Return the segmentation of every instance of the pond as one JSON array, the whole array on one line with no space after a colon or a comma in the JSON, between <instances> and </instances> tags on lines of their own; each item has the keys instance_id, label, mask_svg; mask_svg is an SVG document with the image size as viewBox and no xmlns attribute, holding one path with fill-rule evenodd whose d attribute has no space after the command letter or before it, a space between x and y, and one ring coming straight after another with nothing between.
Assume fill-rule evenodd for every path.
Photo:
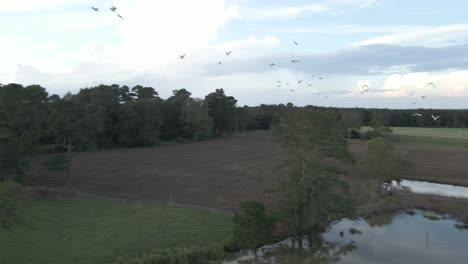
<instances>
[{"instance_id":1,"label":"pond","mask_svg":"<svg viewBox=\"0 0 468 264\"><path fill-rule=\"evenodd\" d=\"M420 181L402 180L400 181L391 181L391 187L399 189L406 189L414 193L427 194L437 195L441 196L452 197L468 199L468 188L466 187L452 185L446 184L442 184Z\"/></svg>"},{"instance_id":2,"label":"pond","mask_svg":"<svg viewBox=\"0 0 468 264\"><path fill-rule=\"evenodd\" d=\"M308 248L300 250L291 246L292 239L288 239L273 245L268 245L258 250L259 258L258 263L276 263L280 264L293 263L338 263L342 264L399 263L427 264L446 263L467 263L468 255L468 232L461 223L453 220L444 215L437 215L433 213L420 211L415 211L410 213L401 213L393 216L389 215L381 216L368 220L343 220L333 224L328 232L323 237L325 242L320 247L312 246L313 242L309 243L304 238L304 245ZM225 261L224 264L242 264L255 263L252 252L245 251Z\"/></svg>"}]
</instances>

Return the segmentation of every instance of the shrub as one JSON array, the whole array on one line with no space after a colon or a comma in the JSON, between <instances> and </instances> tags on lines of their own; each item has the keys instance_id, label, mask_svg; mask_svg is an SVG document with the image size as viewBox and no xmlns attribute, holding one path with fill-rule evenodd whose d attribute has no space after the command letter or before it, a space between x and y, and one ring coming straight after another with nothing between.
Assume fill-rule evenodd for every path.
<instances>
[{"instance_id":1,"label":"shrub","mask_svg":"<svg viewBox=\"0 0 468 264\"><path fill-rule=\"evenodd\" d=\"M0 228L10 228L16 223L20 222L20 217L17 212L18 203L23 196L22 187L20 184L14 182L8 181L0 182Z\"/></svg>"},{"instance_id":2,"label":"shrub","mask_svg":"<svg viewBox=\"0 0 468 264\"><path fill-rule=\"evenodd\" d=\"M227 254L223 249L223 245L210 245L212 246L198 247L191 247L185 248L179 247L156 250L136 257L131 258L119 257L113 264L208 264L221 263Z\"/></svg>"}]
</instances>

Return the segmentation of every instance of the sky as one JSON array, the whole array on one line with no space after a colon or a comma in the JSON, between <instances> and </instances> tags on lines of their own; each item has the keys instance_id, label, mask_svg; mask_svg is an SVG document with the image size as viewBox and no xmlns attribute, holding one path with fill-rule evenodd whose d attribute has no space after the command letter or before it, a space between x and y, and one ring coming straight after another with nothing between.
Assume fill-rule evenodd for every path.
<instances>
[{"instance_id":1,"label":"sky","mask_svg":"<svg viewBox=\"0 0 468 264\"><path fill-rule=\"evenodd\" d=\"M153 0L0 0L0 83L40 84L52 94L76 93L81 88L102 84L139 85L150 86L156 89L162 98L169 97L174 89L186 88L195 97L201 98L219 88L238 99L238 105L278 104L291 102L297 105L313 105L347 107L468 109L468 21L466 17L468 2L456 0L311 0L307 1L293 0L170 0L165 1ZM117 7L116 13L110 10L111 5ZM185 54L184 60L178 57Z\"/></svg>"}]
</instances>

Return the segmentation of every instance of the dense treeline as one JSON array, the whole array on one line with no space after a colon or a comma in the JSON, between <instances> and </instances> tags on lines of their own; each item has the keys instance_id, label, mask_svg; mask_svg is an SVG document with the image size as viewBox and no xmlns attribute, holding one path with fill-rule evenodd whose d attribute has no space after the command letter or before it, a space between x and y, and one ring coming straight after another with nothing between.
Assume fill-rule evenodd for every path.
<instances>
[{"instance_id":1,"label":"dense treeline","mask_svg":"<svg viewBox=\"0 0 468 264\"><path fill-rule=\"evenodd\" d=\"M19 84L0 85L0 181L9 172L20 180L24 175L29 159L32 155L46 151L64 151L70 159L72 152L85 150L123 146L128 147L154 146L162 140L199 140L232 132L259 129L269 129L284 110L295 106L291 104L248 106L238 107L235 97L226 95L222 89L218 89L201 99L193 98L190 92L184 89L174 90L173 95L165 100L159 97L157 91L151 87L135 86L103 85L82 89L76 94L69 93L61 97L57 95L49 95L44 87L37 85L23 86ZM392 110L355 108L351 109L329 108L307 106L307 108L336 112L348 127L358 127L362 125L370 125L373 116L380 115L387 126L415 126L468 127L468 110L438 110L435 114L443 116L435 122L430 115L435 111L422 109L416 110ZM423 117L411 117L415 112L422 113Z\"/></svg>"}]
</instances>

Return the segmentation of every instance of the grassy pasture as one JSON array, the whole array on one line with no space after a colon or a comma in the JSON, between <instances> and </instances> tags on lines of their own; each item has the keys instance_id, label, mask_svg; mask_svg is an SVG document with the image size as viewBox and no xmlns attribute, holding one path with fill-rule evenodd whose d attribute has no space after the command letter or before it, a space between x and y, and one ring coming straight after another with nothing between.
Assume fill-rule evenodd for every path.
<instances>
[{"instance_id":1,"label":"grassy pasture","mask_svg":"<svg viewBox=\"0 0 468 264\"><path fill-rule=\"evenodd\" d=\"M231 217L225 214L212 212L202 209L173 207L151 203L128 203L122 200L114 200L91 198L79 198L64 200L53 200L49 199L33 200L27 199L21 206L21 214L24 218L24 224L9 230L0 230L0 263L17 264L61 264L65 263L80 264L111 263L116 256L137 254L153 249L174 246L182 246L197 245L218 242L229 237L231 230Z\"/></svg>"}]
</instances>

